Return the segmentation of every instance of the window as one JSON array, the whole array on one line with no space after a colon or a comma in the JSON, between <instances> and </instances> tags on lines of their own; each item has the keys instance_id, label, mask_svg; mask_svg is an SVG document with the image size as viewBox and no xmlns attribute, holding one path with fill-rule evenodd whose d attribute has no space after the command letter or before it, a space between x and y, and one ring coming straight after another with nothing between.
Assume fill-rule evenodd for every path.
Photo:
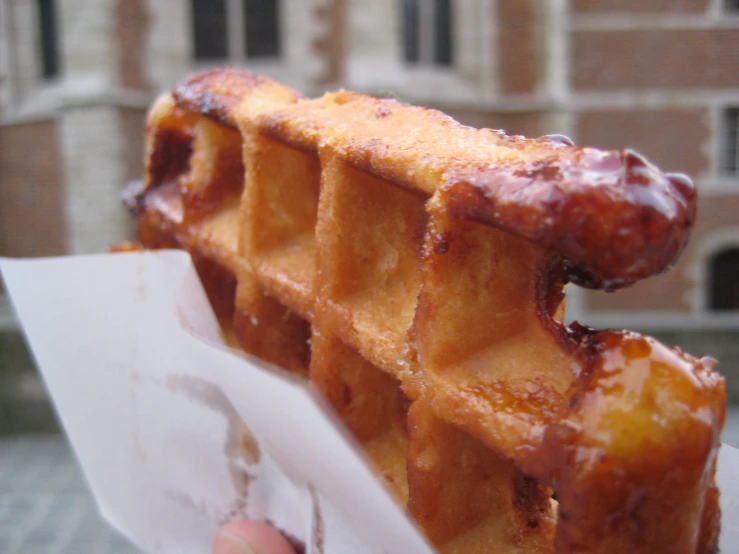
<instances>
[{"instance_id":1,"label":"window","mask_svg":"<svg viewBox=\"0 0 739 554\"><path fill-rule=\"evenodd\" d=\"M251 58L261 58L278 57L280 53L279 36L279 18L277 1L247 0L244 3L244 26L246 33L244 46L246 57Z\"/></svg>"},{"instance_id":2,"label":"window","mask_svg":"<svg viewBox=\"0 0 739 554\"><path fill-rule=\"evenodd\" d=\"M725 0L724 6L726 11L729 12L739 13L739 0Z\"/></svg>"},{"instance_id":3,"label":"window","mask_svg":"<svg viewBox=\"0 0 739 554\"><path fill-rule=\"evenodd\" d=\"M739 108L733 107L725 109L723 117L723 132L721 170L726 175L739 175Z\"/></svg>"},{"instance_id":4,"label":"window","mask_svg":"<svg viewBox=\"0 0 739 554\"><path fill-rule=\"evenodd\" d=\"M715 311L728 311L739 310L739 248L731 248L718 252L710 261L709 270L710 274L709 304L709 309Z\"/></svg>"},{"instance_id":5,"label":"window","mask_svg":"<svg viewBox=\"0 0 739 554\"><path fill-rule=\"evenodd\" d=\"M403 0L403 33L404 59L407 64L412 65L420 64L425 65L448 66L453 65L453 17L452 0Z\"/></svg>"},{"instance_id":6,"label":"window","mask_svg":"<svg viewBox=\"0 0 739 554\"><path fill-rule=\"evenodd\" d=\"M199 61L218 61L227 60L235 62L254 59L275 58L280 56L279 6L277 0L192 0L192 11L194 46L194 58Z\"/></svg>"},{"instance_id":7,"label":"window","mask_svg":"<svg viewBox=\"0 0 739 554\"><path fill-rule=\"evenodd\" d=\"M54 0L38 0L38 21L40 38L41 58L41 72L44 79L51 79L57 77L59 73L59 55L57 43L56 7Z\"/></svg>"},{"instance_id":8,"label":"window","mask_svg":"<svg viewBox=\"0 0 739 554\"><path fill-rule=\"evenodd\" d=\"M226 19L226 5L225 0L193 0L193 20L194 52L196 60L218 60L227 58Z\"/></svg>"}]
</instances>

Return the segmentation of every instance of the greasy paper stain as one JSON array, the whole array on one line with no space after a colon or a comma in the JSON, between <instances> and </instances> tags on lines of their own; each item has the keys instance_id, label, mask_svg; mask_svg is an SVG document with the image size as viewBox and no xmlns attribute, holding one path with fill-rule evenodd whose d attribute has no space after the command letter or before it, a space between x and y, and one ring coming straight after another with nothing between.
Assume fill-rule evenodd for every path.
<instances>
[{"instance_id":1,"label":"greasy paper stain","mask_svg":"<svg viewBox=\"0 0 739 554\"><path fill-rule=\"evenodd\" d=\"M166 380L166 386L168 390L184 394L194 400L225 416L227 423L227 437L224 446L224 453L228 462L229 471L236 493L237 499L231 509L220 518L219 524L223 524L239 516L245 516L245 510L248 498L248 489L255 477L248 469L258 463L260 459L260 452L257 442L220 387L211 382L188 375L169 375Z\"/></svg>"},{"instance_id":2,"label":"greasy paper stain","mask_svg":"<svg viewBox=\"0 0 739 554\"><path fill-rule=\"evenodd\" d=\"M229 425L228 430L228 437L224 452L231 459L241 459L249 465L257 464L261 455L255 439L241 418L220 387L211 382L188 375L169 375L166 380L166 387L173 392L181 392L193 399L224 415Z\"/></svg>"},{"instance_id":3,"label":"greasy paper stain","mask_svg":"<svg viewBox=\"0 0 739 554\"><path fill-rule=\"evenodd\" d=\"M193 328L188 317L187 316L180 306L178 306L176 312L176 316L179 323L182 329L188 333L193 334L194 329Z\"/></svg>"},{"instance_id":4,"label":"greasy paper stain","mask_svg":"<svg viewBox=\"0 0 739 554\"><path fill-rule=\"evenodd\" d=\"M312 543L311 554L324 554L324 524L317 495L314 488L311 485L310 490L313 506L313 516Z\"/></svg>"},{"instance_id":5,"label":"greasy paper stain","mask_svg":"<svg viewBox=\"0 0 739 554\"><path fill-rule=\"evenodd\" d=\"M176 503L189 509L191 509L207 517L208 513L208 509L204 502L197 503L193 497L185 493L172 491L168 491L167 496Z\"/></svg>"}]
</instances>

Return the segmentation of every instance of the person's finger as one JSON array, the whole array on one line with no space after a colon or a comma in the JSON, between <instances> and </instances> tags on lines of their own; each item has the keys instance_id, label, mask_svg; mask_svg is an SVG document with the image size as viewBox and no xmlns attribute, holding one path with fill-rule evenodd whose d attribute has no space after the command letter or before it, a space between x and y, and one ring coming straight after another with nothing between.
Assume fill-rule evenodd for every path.
<instances>
[{"instance_id":1,"label":"person's finger","mask_svg":"<svg viewBox=\"0 0 739 554\"><path fill-rule=\"evenodd\" d=\"M277 531L272 527L264 523L244 520L238 520L229 523L220 529L213 541L212 546L212 554L296 554L289 542Z\"/></svg>"}]
</instances>

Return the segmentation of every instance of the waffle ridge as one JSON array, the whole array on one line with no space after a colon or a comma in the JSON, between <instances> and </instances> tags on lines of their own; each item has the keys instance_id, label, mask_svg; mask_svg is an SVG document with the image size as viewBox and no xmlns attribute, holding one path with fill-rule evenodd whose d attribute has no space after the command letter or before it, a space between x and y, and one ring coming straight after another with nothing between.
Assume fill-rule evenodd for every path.
<instances>
[{"instance_id":1,"label":"waffle ridge","mask_svg":"<svg viewBox=\"0 0 739 554\"><path fill-rule=\"evenodd\" d=\"M130 202L138 218L141 243L150 248L178 246L191 252L228 340L263 359L305 377L327 399L372 460L379 475L440 552L445 554L495 552L714 552L719 522L714 472L725 403L724 385L710 358L698 359L630 331L597 331L563 323L565 283L570 282L611 291L667 269L684 247L695 216L695 190L685 177L663 173L635 152L607 152L466 127L440 112L342 90L311 100L268 79L240 70L220 68L193 76L159 99L150 112L147 129L147 180Z\"/></svg>"}]
</instances>

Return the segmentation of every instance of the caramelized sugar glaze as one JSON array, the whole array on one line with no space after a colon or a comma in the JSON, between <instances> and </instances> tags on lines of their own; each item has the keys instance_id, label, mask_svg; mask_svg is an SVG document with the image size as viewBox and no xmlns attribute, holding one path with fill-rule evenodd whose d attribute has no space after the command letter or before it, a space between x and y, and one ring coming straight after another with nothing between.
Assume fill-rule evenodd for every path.
<instances>
[{"instance_id":1,"label":"caramelized sugar glaze","mask_svg":"<svg viewBox=\"0 0 739 554\"><path fill-rule=\"evenodd\" d=\"M343 91L311 101L268 79L230 68L197 74L157 102L150 115L147 131L147 182L128 191L127 203L139 218L140 240L148 247L182 247L192 252L227 336L250 352L305 376L330 401L398 499L441 552L632 552L709 553L717 550L720 517L714 471L725 410L724 384L711 359L699 359L629 331L599 331L562 323L566 283L612 291L668 269L685 245L696 214L696 192L687 177L664 173L634 152L608 152L578 147L554 136L531 139L465 127L439 112Z\"/></svg>"}]
</instances>

